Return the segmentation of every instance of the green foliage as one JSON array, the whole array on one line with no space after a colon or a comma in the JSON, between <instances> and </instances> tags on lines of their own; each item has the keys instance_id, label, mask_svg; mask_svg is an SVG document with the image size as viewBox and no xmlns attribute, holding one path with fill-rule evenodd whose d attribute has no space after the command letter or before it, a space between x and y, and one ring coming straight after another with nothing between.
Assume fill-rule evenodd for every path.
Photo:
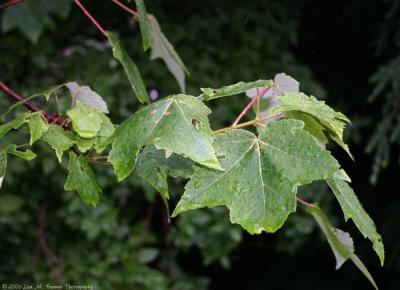
<instances>
[{"instance_id":1,"label":"green foliage","mask_svg":"<svg viewBox=\"0 0 400 290\"><path fill-rule=\"evenodd\" d=\"M149 20L149 16L147 14L145 6L143 0L135 0L137 7L139 15L138 17L139 19L140 27L142 38L142 42L144 51L148 50L151 47L152 43L151 38L152 40L152 32L151 25Z\"/></svg>"},{"instance_id":2,"label":"green foliage","mask_svg":"<svg viewBox=\"0 0 400 290\"><path fill-rule=\"evenodd\" d=\"M172 45L168 40L162 31L157 20L153 15L149 15L150 19L152 34L152 45L151 60L155 59L160 58L164 61L168 69L176 79L182 92L185 93L186 89L185 80L185 74L189 74L189 72L186 68L184 64Z\"/></svg>"},{"instance_id":3,"label":"green foliage","mask_svg":"<svg viewBox=\"0 0 400 290\"><path fill-rule=\"evenodd\" d=\"M246 82L240 82L217 89L209 88L200 88L203 93L202 98L205 100L209 100L219 98L221 97L234 95L246 92L247 91L256 88L263 87L267 87L271 85L273 81L269 80L256 80L258 81L244 83Z\"/></svg>"},{"instance_id":4,"label":"green foliage","mask_svg":"<svg viewBox=\"0 0 400 290\"><path fill-rule=\"evenodd\" d=\"M113 136L112 150L109 155L109 159L113 166L119 180L123 180L131 173L135 166L137 155L143 146L154 144L157 149L165 149L167 155L174 153L182 155L206 166L217 169L221 169L212 146L214 136L209 124L207 116L211 112L202 102L191 96L180 94L175 96L171 96L149 105L140 110L119 126Z\"/></svg>"},{"instance_id":5,"label":"green foliage","mask_svg":"<svg viewBox=\"0 0 400 290\"><path fill-rule=\"evenodd\" d=\"M215 145L224 171L219 172L202 168L197 168L186 188L184 195L174 211L173 216L190 209L223 205L227 206L230 210L231 221L239 224L252 234L263 231L274 232L282 226L288 215L296 210L296 196L297 186L309 183L315 180L332 177L339 168L337 161L325 150L318 145L313 137L303 130L303 122L293 120L283 120L272 124L258 136L243 130L234 131L219 135Z\"/></svg>"},{"instance_id":6,"label":"green foliage","mask_svg":"<svg viewBox=\"0 0 400 290\"><path fill-rule=\"evenodd\" d=\"M365 266L361 261L354 253L354 247L352 239L348 233L338 229L334 228L330 223L328 219L325 215L320 208L314 206L306 209L315 219L322 230L324 234L327 239L336 259L336 269L340 268L344 262L350 258L357 267L367 278L376 290L378 288L373 278Z\"/></svg>"},{"instance_id":7,"label":"green foliage","mask_svg":"<svg viewBox=\"0 0 400 290\"><path fill-rule=\"evenodd\" d=\"M78 101L73 109L67 111L67 115L70 117L74 130L80 137L85 138L91 138L95 137L100 130L103 120L102 113L95 109L93 109L82 103Z\"/></svg>"},{"instance_id":8,"label":"green foliage","mask_svg":"<svg viewBox=\"0 0 400 290\"><path fill-rule=\"evenodd\" d=\"M373 248L379 257L382 267L384 262L384 247L382 242L381 237L377 232L375 224L365 211L354 192L345 180L344 181L341 177L335 176L335 178L329 179L328 183L335 195L343 211L346 221L351 218L364 237L370 239L373 243Z\"/></svg>"},{"instance_id":9,"label":"green foliage","mask_svg":"<svg viewBox=\"0 0 400 290\"><path fill-rule=\"evenodd\" d=\"M76 190L80 195L83 201L91 205L96 206L99 201L99 193L101 193L101 190L97 184L95 178L95 176L91 168L86 161L84 156L78 156L74 153L70 151L69 156L68 173L68 177L64 187L66 191L67 190Z\"/></svg>"},{"instance_id":10,"label":"green foliage","mask_svg":"<svg viewBox=\"0 0 400 290\"><path fill-rule=\"evenodd\" d=\"M97 287L103 289L206 289L208 282L203 277L188 277L178 265L175 254L158 250L160 245L150 229L148 214L143 212L149 200L156 200L154 191L135 176L116 186L110 177L113 171L98 166L94 171L88 163L108 164L107 160L111 161L119 180L126 178L133 170L165 198L171 197L174 203L177 189L184 179L190 179L177 210L192 191L194 200L187 208L222 205L230 207L231 221L239 223L252 233L277 230L285 221L287 216L296 209L297 188L314 180L332 178L339 168L338 163L314 137L327 144L326 133L345 147L342 139L345 117L326 106L306 96L307 104L291 100L284 106L289 94L282 96L286 83L277 77L272 81L242 82L219 89L203 89L203 100L242 93L250 89L272 85L274 94L281 97L281 111L288 120L273 121L265 127L258 123L259 137L246 130L229 130L215 137L210 127L208 116L211 111L200 99L186 95L175 95L151 104L139 110L115 129L110 119L103 114L109 111L102 97L89 88L72 83L66 83L76 107L63 109L73 124L69 131L57 125L47 125L40 114L34 114L19 125L19 121L5 128L3 135L25 123L29 123L32 143L40 138L52 146L60 162L65 151L69 154L68 177L64 189L77 191L85 202L98 207L88 210L73 194L51 195L53 205L61 204L53 213L57 220L51 223L52 236L62 236L56 226L66 223L69 231L81 237L78 241L61 241L64 275L73 281L95 281ZM169 239L177 252L193 247L200 248L205 265L217 260L227 268L229 264L228 254L239 244L241 234L239 226L229 224L225 208L216 207L208 211L193 211L183 214L172 228ZM105 96L114 121L130 117L135 100L126 98L127 86L112 60L102 54L103 44L91 39L83 44L78 41L71 47L79 52L63 64L73 76L81 75L82 67L86 67L85 80ZM284 12L279 16L286 25L276 25L273 12L279 4L270 3L269 17L259 17L265 24L273 22L273 33L262 27L275 49L267 54L275 55L265 66L265 72L281 70L280 62L309 80L310 76L305 67L293 66L294 62L286 50L293 37L291 18L285 19ZM196 76L190 85L193 90L200 81L214 87L236 79L248 79L253 77L239 70L229 73L217 69L223 48L213 52L216 61L204 60L197 49L213 51L211 46L188 45L193 56L187 58L199 60L204 77ZM185 89L185 67L172 46L161 31L153 15L140 20L143 33L143 20L149 20L152 26L152 58L161 57L177 79L183 92ZM135 64L114 34L109 33L115 58L120 61L140 102L149 102L143 82ZM33 205L25 204L25 200L13 195L3 195L0 203L10 204L10 210L16 213L12 223L8 212L0 208L3 224L12 225L23 219L21 207L37 210L38 199L32 201ZM53 183L52 190L56 192L58 182L65 177L54 170L56 165L39 142L44 167L38 169L38 162L28 165L47 175L46 188ZM156 63L144 67L145 76L152 75L151 84L164 94L172 87L167 79L157 80L162 71L154 68ZM227 104L231 98L213 107L213 124L217 127L231 118L232 111ZM262 63L254 53L238 61L236 51L229 55L239 68ZM27 275L33 263L27 254L16 271L19 275ZM259 41L247 39L246 52L260 51L264 39ZM46 265L41 264L36 279L51 278ZM179 40L186 27L178 27L171 36ZM238 108L245 99L237 98L229 105ZM220 188L209 186L213 177L220 178L215 184L223 183ZM237 27L232 25L238 39L246 38ZM143 38L143 48L149 47L147 31ZM100 186L107 190L99 204ZM0 161L0 174L2 163L5 173L6 153ZM374 226L372 234L367 234L374 242L377 234ZM230 15L231 19L243 25L241 18ZM223 144L224 139L233 138L235 142ZM188 35L188 43L193 36L195 45L199 37ZM6 243L14 244L12 233ZM182 178L168 182L169 176ZM383 249L379 243L380 255L383 259ZM42 197L41 191L35 190L36 196ZM199 34L214 33L208 29ZM202 183L196 188L195 182L199 179ZM42 82L54 82L53 77ZM111 153L106 147L112 143ZM106 156L95 156L103 151ZM144 190L147 195L137 194ZM201 191L200 197L193 194ZM355 220L354 213L348 213Z\"/></svg>"},{"instance_id":11,"label":"green foliage","mask_svg":"<svg viewBox=\"0 0 400 290\"><path fill-rule=\"evenodd\" d=\"M138 68L123 46L120 39L116 34L109 32L108 34L108 38L113 48L113 54L116 59L120 62L124 69L127 77L136 96L141 103L149 103L150 101L149 97L146 90L144 83Z\"/></svg>"},{"instance_id":12,"label":"green foliage","mask_svg":"<svg viewBox=\"0 0 400 290\"><path fill-rule=\"evenodd\" d=\"M348 118L344 114L335 111L322 101L318 101L314 96L307 96L301 93L295 93L289 92L284 95L279 97L280 104L271 111L271 113L286 112L296 112L295 118L303 119L301 112L305 114L304 118L307 123L307 127L314 136L321 139L320 141L325 142L326 138L322 132L327 130L327 134L347 152L352 157L347 145L343 141L343 133L345 126L345 122L350 122ZM313 119L310 120L310 115Z\"/></svg>"}]
</instances>

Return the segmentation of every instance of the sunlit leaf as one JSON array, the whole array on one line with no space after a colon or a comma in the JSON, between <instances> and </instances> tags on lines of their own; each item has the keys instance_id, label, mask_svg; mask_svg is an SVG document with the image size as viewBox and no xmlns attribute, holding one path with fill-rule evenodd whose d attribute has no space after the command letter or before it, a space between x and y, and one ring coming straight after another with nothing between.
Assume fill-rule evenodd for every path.
<instances>
[{"instance_id":1,"label":"sunlit leaf","mask_svg":"<svg viewBox=\"0 0 400 290\"><path fill-rule=\"evenodd\" d=\"M48 130L43 134L42 139L44 141L50 145L55 151L58 159L60 163L64 152L71 148L75 143L75 138L74 133L70 132L72 131L67 131L57 125L50 125Z\"/></svg>"},{"instance_id":2,"label":"sunlit leaf","mask_svg":"<svg viewBox=\"0 0 400 290\"><path fill-rule=\"evenodd\" d=\"M47 122L43 118L42 114L41 113L37 113L32 116L29 121L29 126L31 138L30 136L30 145L31 145L41 138L44 133L45 132L46 132L49 126Z\"/></svg>"},{"instance_id":3,"label":"sunlit leaf","mask_svg":"<svg viewBox=\"0 0 400 290\"><path fill-rule=\"evenodd\" d=\"M29 161L35 158L36 156L37 155L30 150L29 149L25 151L19 150L18 149L17 145L13 144L9 144L5 149L5 152L12 155L17 156L24 159Z\"/></svg>"},{"instance_id":4,"label":"sunlit leaf","mask_svg":"<svg viewBox=\"0 0 400 290\"><path fill-rule=\"evenodd\" d=\"M93 109L86 105L81 103L78 101L73 109L67 111L67 115L70 117L74 131L78 133L78 135L84 138L92 138L96 136L100 129L103 121L103 116L102 118L103 113L95 109Z\"/></svg>"}]
</instances>

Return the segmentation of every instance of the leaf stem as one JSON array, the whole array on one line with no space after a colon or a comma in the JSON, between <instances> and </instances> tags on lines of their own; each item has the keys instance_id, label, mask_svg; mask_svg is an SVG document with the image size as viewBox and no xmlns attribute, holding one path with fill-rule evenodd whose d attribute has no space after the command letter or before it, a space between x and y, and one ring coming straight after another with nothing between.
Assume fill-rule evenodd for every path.
<instances>
[{"instance_id":1,"label":"leaf stem","mask_svg":"<svg viewBox=\"0 0 400 290\"><path fill-rule=\"evenodd\" d=\"M96 27L107 39L108 37L106 30L99 24L99 23L86 9L81 3L79 0L74 0L74 1L79 7L83 12Z\"/></svg>"},{"instance_id":2,"label":"leaf stem","mask_svg":"<svg viewBox=\"0 0 400 290\"><path fill-rule=\"evenodd\" d=\"M264 95L271 87L264 87L266 88L262 88L257 94L257 95L252 98L252 99L241 112L238 117L237 117L232 125L233 126L237 125L241 119L253 105L256 101L258 101L260 97Z\"/></svg>"},{"instance_id":3,"label":"leaf stem","mask_svg":"<svg viewBox=\"0 0 400 290\"><path fill-rule=\"evenodd\" d=\"M313 207L313 208L317 207L315 204L308 202L297 196L296 198L298 202L304 205L305 206L309 207Z\"/></svg>"},{"instance_id":4,"label":"leaf stem","mask_svg":"<svg viewBox=\"0 0 400 290\"><path fill-rule=\"evenodd\" d=\"M119 6L126 11L130 13L136 17L140 16L139 15L139 13L135 10L127 6L118 0L112 0L112 2L113 2Z\"/></svg>"},{"instance_id":5,"label":"leaf stem","mask_svg":"<svg viewBox=\"0 0 400 290\"><path fill-rule=\"evenodd\" d=\"M249 121L242 123L219 129L214 131L215 134L223 133L224 132L232 129L236 129L245 127L258 124L262 122L263 121L282 116L282 114L280 113L274 113L276 114L271 114L260 118L256 118L250 121Z\"/></svg>"}]
</instances>

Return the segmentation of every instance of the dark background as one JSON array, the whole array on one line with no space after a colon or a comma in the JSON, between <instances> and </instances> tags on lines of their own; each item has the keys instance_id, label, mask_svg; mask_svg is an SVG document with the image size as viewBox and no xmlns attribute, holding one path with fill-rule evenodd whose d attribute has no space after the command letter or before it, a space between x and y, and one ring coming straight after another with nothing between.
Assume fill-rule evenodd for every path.
<instances>
[{"instance_id":1,"label":"dark background","mask_svg":"<svg viewBox=\"0 0 400 290\"><path fill-rule=\"evenodd\" d=\"M101 206L94 208L83 205L76 193L62 191L66 174L44 144L37 144L36 150L40 156L31 163L12 159L0 195L0 282L31 283L48 281L92 284L99 289L373 289L350 261L336 272L334 258L327 244L311 218L300 208L277 234L249 235L230 223L227 212L223 208L198 210L173 219L171 225L164 223L162 202L155 192L135 175L122 184L117 184L113 175L106 168L96 168L98 181L104 190ZM399 127L399 112L396 105L400 96L399 65L400 1L287 1L149 1L145 2L148 10L157 17L163 30L191 72L187 80L189 93L199 95L199 87L217 87L242 80L247 81L273 77L276 73L285 72L300 81L302 91L326 100L328 104L350 117L352 124L346 131L346 139L355 158L354 163L336 146L330 148L352 179L352 186L383 237L386 253L386 265L382 269L369 241L360 235L351 221L345 223L337 203L323 184L313 184L302 191L307 200L319 202L335 225L351 233L359 256L365 262L381 289L400 289L400 201L397 183L399 176L399 137L390 139L390 135ZM106 41L75 5L63 0L30 0L8 9L25 16L6 20L5 12L0 12L3 31L0 35L0 79L25 97L57 84L74 80L90 86L105 98L110 108L112 121L118 123L134 112L138 106L120 67L114 62ZM162 97L178 91L178 86L161 61L149 61L149 56L141 51L141 40L137 24L130 16L108 1L82 1L103 26L120 33L143 74L147 87L157 89ZM249 99L241 96L213 101L212 123L214 128L229 125ZM184 184L182 180L171 180L173 195L169 205L173 208ZM5 95L0 93L0 108L3 113L11 103ZM17 135L1 139L1 146L13 139L24 138ZM43 239L53 255L46 254L41 243Z\"/></svg>"}]
</instances>

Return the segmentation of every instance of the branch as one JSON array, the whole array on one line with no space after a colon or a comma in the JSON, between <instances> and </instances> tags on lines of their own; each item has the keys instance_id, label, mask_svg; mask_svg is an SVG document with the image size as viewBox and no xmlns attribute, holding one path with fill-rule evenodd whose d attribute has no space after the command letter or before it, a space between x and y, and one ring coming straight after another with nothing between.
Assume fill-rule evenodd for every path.
<instances>
[{"instance_id":1,"label":"branch","mask_svg":"<svg viewBox=\"0 0 400 290\"><path fill-rule=\"evenodd\" d=\"M70 129L70 124L65 120L56 117L49 113L44 111L27 101L22 97L13 91L7 86L2 82L0 80L0 90L1 90L7 94L10 98L18 102L21 102L21 104L33 112L42 112L43 115L47 121L51 124L57 124L61 126L65 129Z\"/></svg>"},{"instance_id":2,"label":"branch","mask_svg":"<svg viewBox=\"0 0 400 290\"><path fill-rule=\"evenodd\" d=\"M18 4L25 1L26 0L11 0L7 1L3 4L0 5L0 9L4 9L11 6Z\"/></svg>"},{"instance_id":3,"label":"branch","mask_svg":"<svg viewBox=\"0 0 400 290\"><path fill-rule=\"evenodd\" d=\"M108 37L106 30L98 23L98 22L86 9L81 3L79 0L74 0L74 1L79 7L83 12L96 27L107 39Z\"/></svg>"},{"instance_id":4,"label":"branch","mask_svg":"<svg viewBox=\"0 0 400 290\"><path fill-rule=\"evenodd\" d=\"M113 2L119 6L126 11L130 13L136 17L140 16L139 15L139 13L133 9L127 6L118 0L112 0L112 2Z\"/></svg>"}]
</instances>

